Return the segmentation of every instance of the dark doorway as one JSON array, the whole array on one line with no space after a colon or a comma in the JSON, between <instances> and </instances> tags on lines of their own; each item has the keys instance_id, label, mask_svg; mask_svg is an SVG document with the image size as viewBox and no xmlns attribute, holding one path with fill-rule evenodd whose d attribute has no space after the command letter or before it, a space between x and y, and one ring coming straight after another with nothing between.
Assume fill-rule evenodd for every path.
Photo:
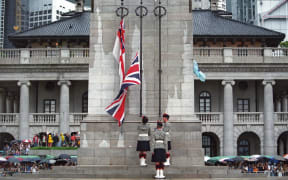
<instances>
[{"instance_id":1,"label":"dark doorway","mask_svg":"<svg viewBox=\"0 0 288 180\"><path fill-rule=\"evenodd\" d=\"M205 157L206 156L212 157L216 156L219 156L220 154L220 142L218 136L215 134L210 132L206 132L202 134L202 147L204 150Z\"/></svg>"}]
</instances>

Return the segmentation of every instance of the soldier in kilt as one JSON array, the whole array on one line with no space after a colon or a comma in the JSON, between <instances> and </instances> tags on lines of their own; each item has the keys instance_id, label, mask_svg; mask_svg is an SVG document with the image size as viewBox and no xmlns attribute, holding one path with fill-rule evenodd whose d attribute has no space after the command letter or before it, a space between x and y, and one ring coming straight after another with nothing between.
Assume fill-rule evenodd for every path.
<instances>
[{"instance_id":1,"label":"soldier in kilt","mask_svg":"<svg viewBox=\"0 0 288 180\"><path fill-rule=\"evenodd\" d=\"M163 164L166 166L170 166L170 152L169 152L171 149L171 130L170 132L171 127L169 122L168 121L170 116L168 114L164 113L163 115L163 119L164 125L163 130L166 134L168 143L167 145L168 151L166 153L166 162Z\"/></svg>"},{"instance_id":2,"label":"soldier in kilt","mask_svg":"<svg viewBox=\"0 0 288 180\"><path fill-rule=\"evenodd\" d=\"M146 161L146 156L147 156L146 152L149 151L150 151L150 136L151 132L150 127L147 123L148 123L148 118L145 116L143 116L142 119L142 124L139 125L137 129L138 131L138 136L137 147L136 151L139 151L140 166L147 166Z\"/></svg>"},{"instance_id":3,"label":"soldier in kilt","mask_svg":"<svg viewBox=\"0 0 288 180\"><path fill-rule=\"evenodd\" d=\"M163 126L162 122L157 122L157 130L156 128L152 136L152 148L153 152L152 157L152 162L155 162L156 164L156 174L155 178L157 179L161 179L165 178L164 173L164 164L162 163L166 162L166 153L168 149L167 148L167 138L166 134L163 130L162 128Z\"/></svg>"}]
</instances>

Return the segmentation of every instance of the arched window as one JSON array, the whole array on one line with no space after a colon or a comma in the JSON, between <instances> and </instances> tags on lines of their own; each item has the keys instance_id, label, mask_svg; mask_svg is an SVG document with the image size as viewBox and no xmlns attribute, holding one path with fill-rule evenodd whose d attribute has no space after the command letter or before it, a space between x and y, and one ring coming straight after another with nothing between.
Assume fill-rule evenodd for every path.
<instances>
[{"instance_id":1,"label":"arched window","mask_svg":"<svg viewBox=\"0 0 288 180\"><path fill-rule=\"evenodd\" d=\"M243 139L239 141L238 150L238 155L246 156L250 155L249 141L245 139Z\"/></svg>"},{"instance_id":2,"label":"arched window","mask_svg":"<svg viewBox=\"0 0 288 180\"><path fill-rule=\"evenodd\" d=\"M85 92L82 96L82 112L84 113L88 113L88 92Z\"/></svg>"},{"instance_id":3,"label":"arched window","mask_svg":"<svg viewBox=\"0 0 288 180\"><path fill-rule=\"evenodd\" d=\"M242 156L247 156L255 154L260 154L261 152L261 144L260 139L257 134L256 134L253 132L243 132L239 137L237 141L237 155Z\"/></svg>"},{"instance_id":4,"label":"arched window","mask_svg":"<svg viewBox=\"0 0 288 180\"><path fill-rule=\"evenodd\" d=\"M211 97L209 92L205 91L204 91L200 93L199 102L199 111L202 112L211 112Z\"/></svg>"},{"instance_id":5,"label":"arched window","mask_svg":"<svg viewBox=\"0 0 288 180\"><path fill-rule=\"evenodd\" d=\"M202 134L202 147L204 150L204 151L205 156L214 157L212 156L217 156L219 155L220 145L219 139L216 134L208 132L206 132Z\"/></svg>"}]
</instances>

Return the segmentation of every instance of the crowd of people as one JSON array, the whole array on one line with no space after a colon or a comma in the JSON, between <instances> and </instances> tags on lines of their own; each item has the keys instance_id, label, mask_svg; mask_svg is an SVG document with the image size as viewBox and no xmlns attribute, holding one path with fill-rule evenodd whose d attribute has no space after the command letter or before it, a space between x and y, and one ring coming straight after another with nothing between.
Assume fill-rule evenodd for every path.
<instances>
[{"instance_id":1,"label":"crowd of people","mask_svg":"<svg viewBox=\"0 0 288 180\"><path fill-rule=\"evenodd\" d=\"M6 156L7 161L4 161L0 159L0 177L3 176L14 176L12 175L17 174L30 173L35 174L39 172L39 170L50 170L55 166L76 166L77 164L77 156L70 156L66 154L63 154L57 157L52 157L47 158L47 156L45 157L35 156L28 158L24 159L18 156Z\"/></svg>"},{"instance_id":2,"label":"crowd of people","mask_svg":"<svg viewBox=\"0 0 288 180\"><path fill-rule=\"evenodd\" d=\"M9 143L5 143L5 144L3 149L4 155L28 155L29 152L31 147L30 142L14 140Z\"/></svg>"},{"instance_id":3,"label":"crowd of people","mask_svg":"<svg viewBox=\"0 0 288 180\"><path fill-rule=\"evenodd\" d=\"M282 162L276 163L263 162L259 162L257 163L252 164L246 163L244 163L241 168L242 173L263 173L268 175L266 176L280 176L278 177L284 176L288 176L288 163L286 163L286 164Z\"/></svg>"},{"instance_id":4,"label":"crowd of people","mask_svg":"<svg viewBox=\"0 0 288 180\"><path fill-rule=\"evenodd\" d=\"M62 132L59 136L57 133L43 133L35 134L33 138L32 145L32 147L36 147L40 146L45 147L80 147L80 134L79 132L77 133L75 132L70 134L68 133L62 134Z\"/></svg>"}]
</instances>

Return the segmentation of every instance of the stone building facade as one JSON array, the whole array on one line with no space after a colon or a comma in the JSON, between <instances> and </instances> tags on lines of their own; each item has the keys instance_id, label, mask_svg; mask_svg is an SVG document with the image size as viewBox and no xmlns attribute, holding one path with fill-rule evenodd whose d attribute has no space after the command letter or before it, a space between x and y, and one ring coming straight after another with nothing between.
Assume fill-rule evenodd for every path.
<instances>
[{"instance_id":1,"label":"stone building facade","mask_svg":"<svg viewBox=\"0 0 288 180\"><path fill-rule=\"evenodd\" d=\"M189 79L194 83L193 88L189 86L185 91L189 97L193 94L193 98L186 102L176 101L184 95L179 92L185 87L179 84L170 86L169 82L177 80L179 72L174 67L178 66L173 57L164 56L163 67L169 67L169 73L174 75L165 80L169 85L163 84L165 94L169 100L162 111L169 113L177 120L175 114L179 113L175 106L191 106L195 109L184 108L188 113L192 113L194 117L202 122L202 144L205 155L212 156L220 155L253 154L281 154L288 153L288 125L287 66L288 56L287 49L275 48L284 37L283 34L220 17L208 11L193 11L194 21L194 37L193 42L194 48L190 50L189 59L195 59L199 64L200 69L206 73L207 80L204 84L196 78ZM1 88L0 101L0 133L10 133L15 138L31 138L35 132L68 132L79 131L80 124L87 112L88 73L88 65L91 60L91 53L87 47L89 40L90 31L84 28L81 39L69 37L62 38L50 37L46 34L40 39L32 36L38 36L36 29L16 35L10 37L19 48L30 47L26 49L2 50L7 54L0 57L0 84ZM112 47L118 20L113 13L113 28L109 28L102 40L108 45L103 50L103 52ZM131 123L138 122L138 107L128 106L128 112ZM147 106L145 112L152 120L157 120L157 102L152 106ZM75 43L76 48L65 46L55 48L46 48L43 44L51 44L65 42ZM172 39L164 38L165 50L173 52L174 48ZM166 28L166 34L184 33L183 27L178 29L171 23L172 29ZM137 95L137 86L131 92L128 104L134 104L139 101L132 97ZM127 38L128 44L133 44L133 38L137 38L139 34L136 27L135 34L129 33ZM115 132L109 145L117 144L121 137ZM157 97L155 93L148 93L146 103L152 102ZM139 21L131 14L128 32L135 27L130 23ZM155 17L151 15L144 21L152 26ZM116 82L106 100L112 100L116 86ZM89 106L91 114L102 111L95 106ZM95 39L94 43L100 42L98 29L93 35ZM104 86L92 93L92 97L98 96ZM57 22L70 24L74 27L72 19ZM152 78L158 74L156 70L150 77L149 73L146 78ZM132 49L127 49L128 57L132 56ZM155 87L156 83L150 83L146 88ZM98 28L101 24L94 24L90 28ZM99 144L106 145L102 139L98 139ZM91 18L99 18L95 11ZM103 129L116 129L116 127L108 126ZM148 46L151 39L147 38L145 41ZM154 7L154 3L148 5L149 9ZM100 119L107 116L102 112ZM149 54L145 54L144 58L150 58ZM105 57L110 57L109 53L105 53ZM79 31L74 28L74 35ZM217 26L212 22L220 24L223 26ZM69 27L64 26L70 34ZM128 143L132 143L133 139L129 139ZM149 28L143 32L149 33ZM99 132L99 137L105 136ZM193 71L189 67L186 71ZM43 49L34 49L39 46ZM168 107L173 103L173 108ZM119 5L113 5L114 9ZM243 34L247 31L251 34ZM101 80L96 78L94 82ZM115 63L111 70L116 67ZM94 70L95 75L99 72ZM82 140L86 139L82 135ZM131 8L137 5L133 4ZM38 31L42 33L47 31Z\"/></svg>"}]
</instances>

